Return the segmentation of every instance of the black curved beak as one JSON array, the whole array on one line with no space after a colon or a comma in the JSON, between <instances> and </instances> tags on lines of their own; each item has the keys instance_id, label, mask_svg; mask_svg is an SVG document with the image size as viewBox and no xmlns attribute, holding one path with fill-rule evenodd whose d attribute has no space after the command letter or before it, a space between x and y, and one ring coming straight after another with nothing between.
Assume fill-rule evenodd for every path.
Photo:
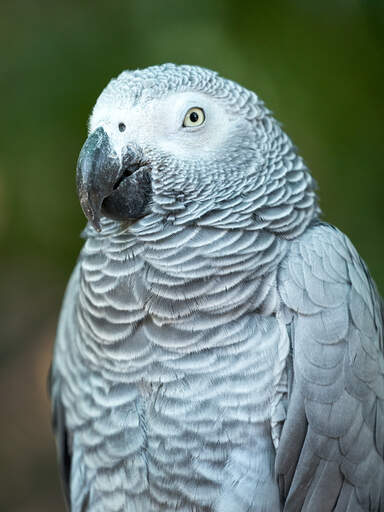
<instances>
[{"instance_id":1,"label":"black curved beak","mask_svg":"<svg viewBox=\"0 0 384 512\"><path fill-rule=\"evenodd\" d=\"M97 231L101 231L100 220L101 214L116 220L123 220L136 219L149 212L149 203L152 191L149 166L142 164L139 152L131 148L125 148L125 154L120 158L111 146L108 135L103 128L99 127L89 135L80 152L77 165L77 189L81 206L86 217Z\"/></svg>"},{"instance_id":2,"label":"black curved beak","mask_svg":"<svg viewBox=\"0 0 384 512\"><path fill-rule=\"evenodd\" d=\"M102 127L98 127L94 132L90 134L83 146L80 153L77 164L77 172L76 176L77 188L81 206L86 217L97 231L101 231L100 224L101 208L103 200L111 194L115 185L123 171L118 155L112 150L108 135Z\"/></svg>"}]
</instances>

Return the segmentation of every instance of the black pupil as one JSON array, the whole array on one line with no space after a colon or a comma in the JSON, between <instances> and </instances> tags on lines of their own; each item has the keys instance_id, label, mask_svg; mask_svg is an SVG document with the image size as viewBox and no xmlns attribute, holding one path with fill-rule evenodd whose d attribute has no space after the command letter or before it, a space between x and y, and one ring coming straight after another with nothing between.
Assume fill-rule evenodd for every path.
<instances>
[{"instance_id":1,"label":"black pupil","mask_svg":"<svg viewBox=\"0 0 384 512\"><path fill-rule=\"evenodd\" d=\"M126 127L124 123L119 123L119 128L120 132L121 132L125 131Z\"/></svg>"},{"instance_id":2,"label":"black pupil","mask_svg":"<svg viewBox=\"0 0 384 512\"><path fill-rule=\"evenodd\" d=\"M196 112L192 112L189 117L190 121L194 123L198 121L199 117L199 116Z\"/></svg>"}]
</instances>

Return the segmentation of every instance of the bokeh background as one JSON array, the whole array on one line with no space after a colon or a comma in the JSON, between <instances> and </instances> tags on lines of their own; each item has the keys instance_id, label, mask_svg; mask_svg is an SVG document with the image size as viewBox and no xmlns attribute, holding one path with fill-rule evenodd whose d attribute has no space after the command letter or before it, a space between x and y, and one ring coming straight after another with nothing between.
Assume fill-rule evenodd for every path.
<instances>
[{"instance_id":1,"label":"bokeh background","mask_svg":"<svg viewBox=\"0 0 384 512\"><path fill-rule=\"evenodd\" d=\"M1 403L0 442L0 510L5 512L64 511L57 474L53 440L50 429L49 406L45 385L63 290L81 246L79 234L85 222L75 194L74 177L77 155L86 136L86 121L96 98L109 79L124 69L142 67L168 61L197 64L214 69L256 91L274 112L301 151L318 182L325 219L335 224L350 236L371 269L380 289L384 292L384 258L383 207L384 164L383 138L384 108L384 0L309 0L263 1L195 0L190 2L163 0L92 0L53 2L49 0L1 0L0 9L0 313L0 399Z\"/></svg>"}]
</instances>

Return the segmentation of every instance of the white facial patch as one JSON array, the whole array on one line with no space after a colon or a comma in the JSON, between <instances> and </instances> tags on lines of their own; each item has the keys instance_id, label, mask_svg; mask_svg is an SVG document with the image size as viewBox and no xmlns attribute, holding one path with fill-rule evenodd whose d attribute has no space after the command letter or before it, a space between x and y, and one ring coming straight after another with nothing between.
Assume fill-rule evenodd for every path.
<instances>
[{"instance_id":1,"label":"white facial patch","mask_svg":"<svg viewBox=\"0 0 384 512\"><path fill-rule=\"evenodd\" d=\"M166 96L123 106L115 107L109 102L100 101L96 105L90 121L90 132L102 125L108 134L115 149L119 152L126 146L133 143L145 148L149 147L162 153L169 154L178 159L189 160L212 158L225 144L232 134L236 126L236 121L225 109L223 103L204 93L188 91L184 92L171 93ZM197 126L183 126L186 113L195 107L204 111L204 122ZM119 123L124 123L126 128L122 133L119 129Z\"/></svg>"},{"instance_id":2,"label":"white facial patch","mask_svg":"<svg viewBox=\"0 0 384 512\"><path fill-rule=\"evenodd\" d=\"M229 135L230 127L230 121L223 105L206 94L190 92L172 94L158 102L158 106L153 113L153 118L156 119L155 124L158 128L154 134L159 150L170 153L181 159L198 159L211 157L222 146ZM194 107L201 109L204 113L204 122L198 126L182 126L187 112Z\"/></svg>"}]
</instances>

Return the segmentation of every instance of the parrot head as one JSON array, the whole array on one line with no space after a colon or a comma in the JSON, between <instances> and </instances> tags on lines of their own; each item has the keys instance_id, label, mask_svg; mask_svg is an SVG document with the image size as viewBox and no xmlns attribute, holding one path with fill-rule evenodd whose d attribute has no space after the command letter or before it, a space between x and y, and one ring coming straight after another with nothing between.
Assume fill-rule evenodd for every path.
<instances>
[{"instance_id":1,"label":"parrot head","mask_svg":"<svg viewBox=\"0 0 384 512\"><path fill-rule=\"evenodd\" d=\"M287 173L299 170L303 185L300 191L313 189L312 179L296 153L290 140L284 133L269 111L254 93L212 71L195 66L166 64L135 71L125 71L110 82L98 98L89 121L89 135L80 152L77 168L77 186L80 202L85 215L96 230L100 230L100 220L102 216L121 221L133 221L153 212L193 219L213 210L227 209L229 202L247 198L259 207L267 203L271 193L275 192L273 206L279 205L279 199L293 195L283 187L287 184ZM249 214L254 213L250 205Z\"/></svg>"}]
</instances>

